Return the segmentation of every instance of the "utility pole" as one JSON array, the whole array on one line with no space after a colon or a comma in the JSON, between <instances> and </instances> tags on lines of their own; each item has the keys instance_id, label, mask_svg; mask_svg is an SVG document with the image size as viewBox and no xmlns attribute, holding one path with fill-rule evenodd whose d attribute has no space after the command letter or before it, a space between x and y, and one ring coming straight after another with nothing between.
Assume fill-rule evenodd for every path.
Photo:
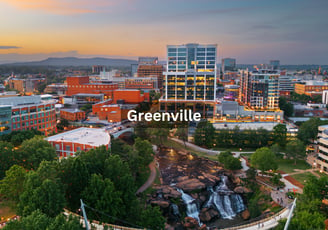
<instances>
[{"instance_id":1,"label":"utility pole","mask_svg":"<svg viewBox=\"0 0 328 230\"><path fill-rule=\"evenodd\" d=\"M81 204L81 208L83 215L85 223L86 229L87 230L89 230L89 227L86 213L84 208L85 206L85 205L82 200L81 198L80 200Z\"/></svg>"},{"instance_id":2,"label":"utility pole","mask_svg":"<svg viewBox=\"0 0 328 230\"><path fill-rule=\"evenodd\" d=\"M293 212L296 206L296 202L297 198L295 198L292 205L288 218L286 223L284 227L284 230L287 230L291 219L292 217Z\"/></svg>"}]
</instances>

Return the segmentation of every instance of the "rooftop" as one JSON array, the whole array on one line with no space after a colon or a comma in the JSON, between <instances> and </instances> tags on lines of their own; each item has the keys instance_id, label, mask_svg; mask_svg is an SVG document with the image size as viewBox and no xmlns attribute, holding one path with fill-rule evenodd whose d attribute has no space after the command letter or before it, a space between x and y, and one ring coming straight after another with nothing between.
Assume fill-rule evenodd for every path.
<instances>
[{"instance_id":1,"label":"rooftop","mask_svg":"<svg viewBox=\"0 0 328 230\"><path fill-rule=\"evenodd\" d=\"M75 129L70 131L59 134L45 138L46 141L69 142L76 143L89 145L93 146L98 147L102 145L106 145L110 143L110 137L109 133L104 130L106 129L87 128L83 127L81 128Z\"/></svg>"}]
</instances>

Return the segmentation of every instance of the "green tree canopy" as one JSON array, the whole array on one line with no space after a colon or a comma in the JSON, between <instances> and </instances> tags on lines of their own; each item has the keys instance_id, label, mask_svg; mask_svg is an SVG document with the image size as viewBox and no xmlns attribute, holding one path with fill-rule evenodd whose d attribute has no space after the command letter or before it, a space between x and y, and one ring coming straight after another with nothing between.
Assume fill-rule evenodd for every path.
<instances>
[{"instance_id":1,"label":"green tree canopy","mask_svg":"<svg viewBox=\"0 0 328 230\"><path fill-rule=\"evenodd\" d=\"M22 167L17 165L13 165L10 169L6 171L6 175L3 180L0 181L0 194L6 198L11 200L15 202L19 202L19 197L23 191L23 186L26 174L26 170Z\"/></svg>"},{"instance_id":2,"label":"green tree canopy","mask_svg":"<svg viewBox=\"0 0 328 230\"><path fill-rule=\"evenodd\" d=\"M286 125L282 124L277 124L273 129L273 131L274 143L278 144L281 147L285 147L287 140L287 130Z\"/></svg>"},{"instance_id":3,"label":"green tree canopy","mask_svg":"<svg viewBox=\"0 0 328 230\"><path fill-rule=\"evenodd\" d=\"M198 123L195 133L194 138L195 144L201 146L205 146L209 148L212 148L215 140L215 129L212 124L208 121L202 121Z\"/></svg>"},{"instance_id":4,"label":"green tree canopy","mask_svg":"<svg viewBox=\"0 0 328 230\"><path fill-rule=\"evenodd\" d=\"M55 160L57 157L56 150L52 147L48 141L44 140L42 136L36 136L28 140L23 141L23 142L20 149L19 150L20 158L24 160L20 163L27 169L32 169L36 170L41 162L41 161L45 160L50 161Z\"/></svg>"},{"instance_id":5,"label":"green tree canopy","mask_svg":"<svg viewBox=\"0 0 328 230\"><path fill-rule=\"evenodd\" d=\"M113 182L109 178L104 179L99 175L93 174L88 185L84 190L82 194L83 199L86 204L89 204L99 210L109 215L114 217L118 217L122 211L122 207L123 203L120 197L121 193L116 190ZM113 219L111 219L106 216L101 216L101 221L106 221L113 222ZM94 216L91 214L90 218L95 218L98 216Z\"/></svg>"},{"instance_id":6,"label":"green tree canopy","mask_svg":"<svg viewBox=\"0 0 328 230\"><path fill-rule=\"evenodd\" d=\"M307 121L302 123L298 131L298 139L299 139L305 144L309 143L311 139L316 139L317 137L318 131L318 127L320 124L320 118L311 118Z\"/></svg>"},{"instance_id":7,"label":"green tree canopy","mask_svg":"<svg viewBox=\"0 0 328 230\"><path fill-rule=\"evenodd\" d=\"M65 197L64 192L63 185L58 178L46 178L39 174L43 171L30 171L26 176L23 192L20 197L20 201L18 204L18 214L23 216L27 216L31 214L35 210L39 209L45 214L50 217L54 217L59 214L62 210L65 204Z\"/></svg>"},{"instance_id":8,"label":"green tree canopy","mask_svg":"<svg viewBox=\"0 0 328 230\"><path fill-rule=\"evenodd\" d=\"M263 147L258 149L251 155L251 165L256 168L262 171L272 170L276 170L278 167L275 154L267 147Z\"/></svg>"},{"instance_id":9,"label":"green tree canopy","mask_svg":"<svg viewBox=\"0 0 328 230\"><path fill-rule=\"evenodd\" d=\"M224 151L226 152L221 152L218 156L218 161L224 164L224 168L231 170L237 170L242 168L240 160L237 158L233 157L232 153L229 151Z\"/></svg>"},{"instance_id":10,"label":"green tree canopy","mask_svg":"<svg viewBox=\"0 0 328 230\"><path fill-rule=\"evenodd\" d=\"M289 156L294 158L295 160L295 165L296 163L296 159L305 156L305 150L306 150L305 146L302 141L298 140L300 139L296 139L288 142L286 146L286 152L288 155Z\"/></svg>"},{"instance_id":11,"label":"green tree canopy","mask_svg":"<svg viewBox=\"0 0 328 230\"><path fill-rule=\"evenodd\" d=\"M13 165L18 163L21 160L16 158L18 157L18 154L15 152L14 147L11 143L0 141L0 179L4 177L5 176L5 172Z\"/></svg>"}]
</instances>

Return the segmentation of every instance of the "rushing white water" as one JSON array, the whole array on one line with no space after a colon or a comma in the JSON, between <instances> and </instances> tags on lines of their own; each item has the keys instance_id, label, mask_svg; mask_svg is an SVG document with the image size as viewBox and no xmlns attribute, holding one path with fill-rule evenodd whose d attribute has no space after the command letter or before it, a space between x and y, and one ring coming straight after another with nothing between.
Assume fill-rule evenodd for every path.
<instances>
[{"instance_id":1,"label":"rushing white water","mask_svg":"<svg viewBox=\"0 0 328 230\"><path fill-rule=\"evenodd\" d=\"M214 206L219 212L222 218L225 219L231 219L235 217L237 213L241 212L241 211L245 210L245 206L242 199L239 194L234 194L227 186L227 182L228 178L226 176L222 176L221 179L221 184L217 186L214 190L212 188L208 189L212 192L205 206L206 207Z\"/></svg>"},{"instance_id":2,"label":"rushing white water","mask_svg":"<svg viewBox=\"0 0 328 230\"><path fill-rule=\"evenodd\" d=\"M182 189L178 189L178 191L182 194L182 198L184 202L185 203L187 208L187 213L186 211L187 216L191 217L197 220L200 226L201 226L201 223L199 217L199 210L196 203L195 204L195 199L194 199L189 195L185 193L184 192Z\"/></svg>"}]
</instances>

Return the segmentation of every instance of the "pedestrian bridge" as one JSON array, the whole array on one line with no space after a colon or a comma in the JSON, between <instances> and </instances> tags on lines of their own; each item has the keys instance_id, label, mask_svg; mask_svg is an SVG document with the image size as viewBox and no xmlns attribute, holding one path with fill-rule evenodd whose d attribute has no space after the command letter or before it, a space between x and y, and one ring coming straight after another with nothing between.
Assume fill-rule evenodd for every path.
<instances>
[{"instance_id":1,"label":"pedestrian bridge","mask_svg":"<svg viewBox=\"0 0 328 230\"><path fill-rule=\"evenodd\" d=\"M134 133L134 129L130 127L128 128L126 128L111 134L114 138L115 139L119 138L119 137L132 135Z\"/></svg>"}]
</instances>

